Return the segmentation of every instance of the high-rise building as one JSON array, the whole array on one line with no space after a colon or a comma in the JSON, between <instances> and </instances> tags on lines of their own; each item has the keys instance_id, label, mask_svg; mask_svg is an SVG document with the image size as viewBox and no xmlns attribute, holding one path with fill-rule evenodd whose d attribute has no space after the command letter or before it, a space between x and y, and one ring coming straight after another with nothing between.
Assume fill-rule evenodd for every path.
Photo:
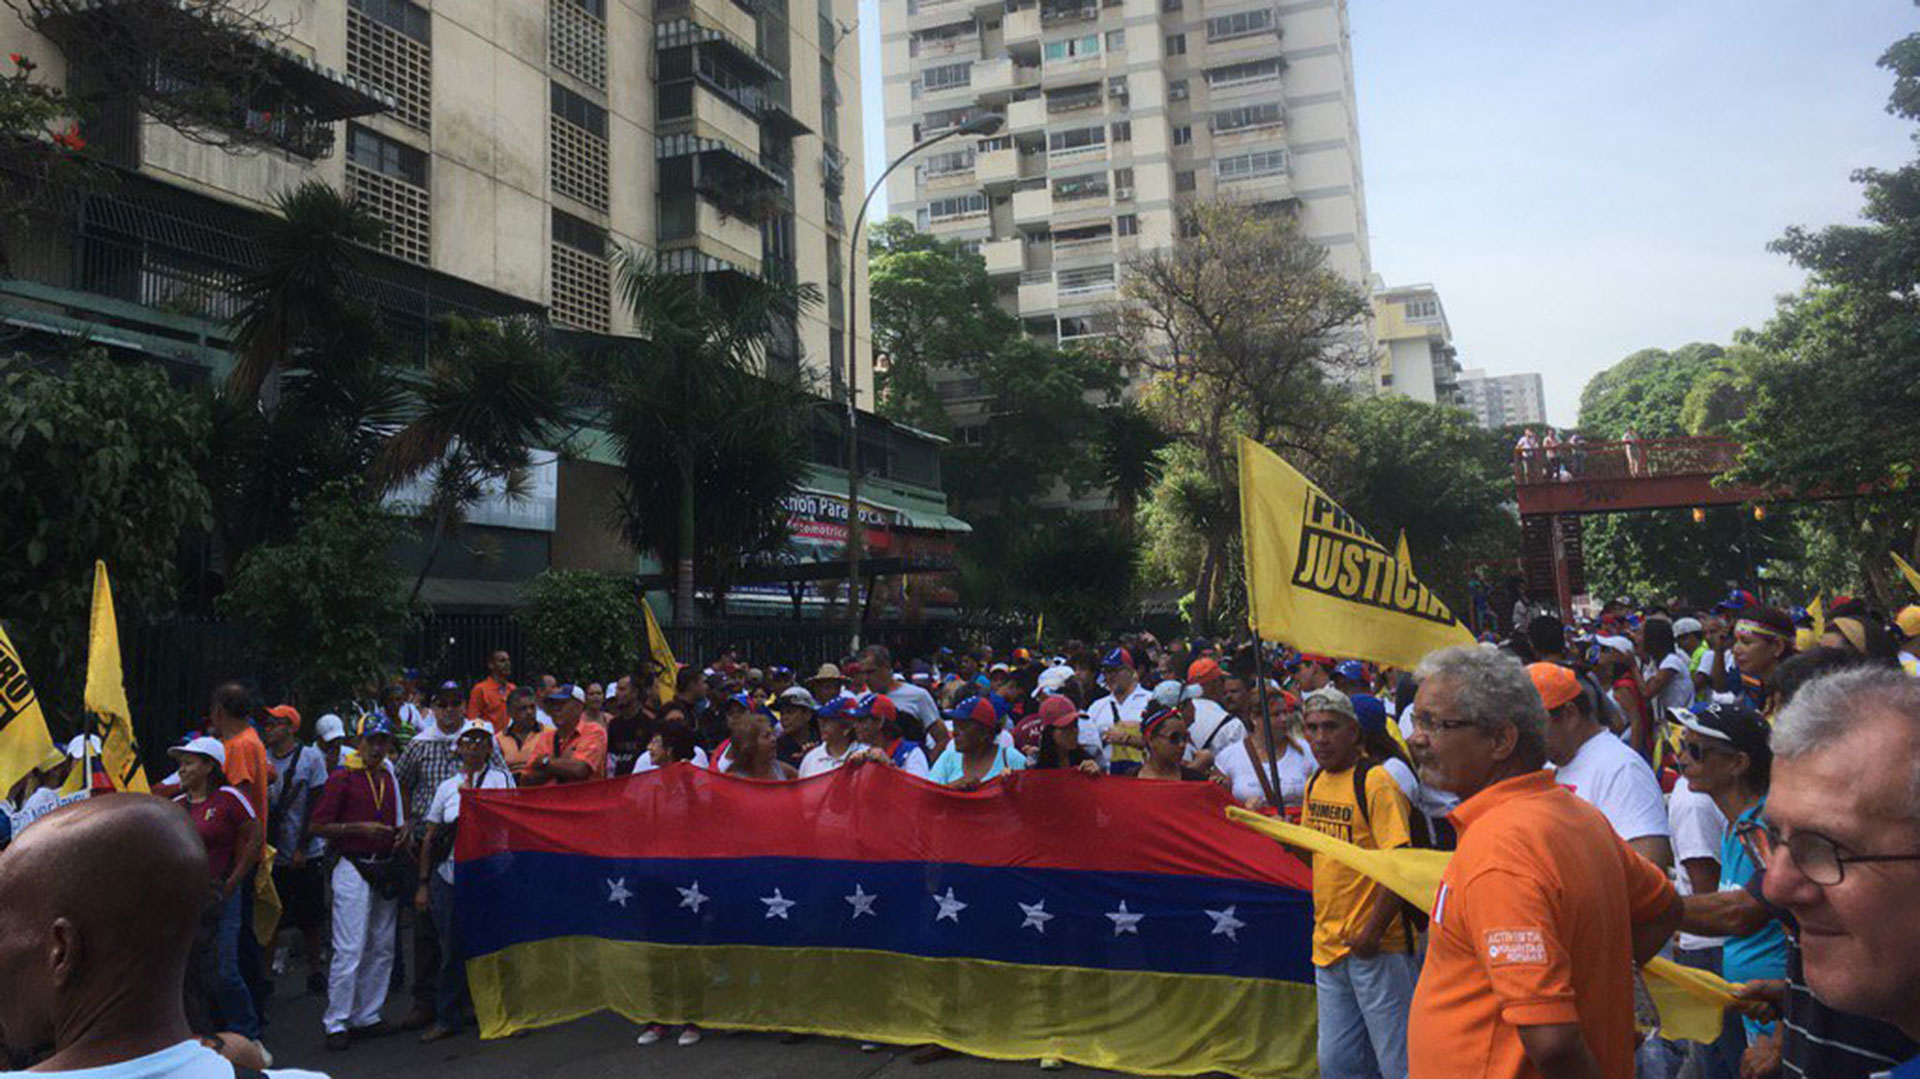
<instances>
[{"instance_id":1,"label":"high-rise building","mask_svg":"<svg viewBox=\"0 0 1920 1079\"><path fill-rule=\"evenodd\" d=\"M1278 206L1298 215L1306 234L1327 246L1333 266L1358 285L1369 281L1369 254L1345 0L1284 4L1238 0L887 0L881 4L886 135L889 157L988 112L1005 120L993 138L951 138L894 174L889 187L891 212L911 218L921 230L976 246L1029 334L1064 343L1105 332L1101 311L1112 304L1129 255L1174 242L1176 205L1219 196Z\"/></svg>"},{"instance_id":2,"label":"high-rise building","mask_svg":"<svg viewBox=\"0 0 1920 1079\"><path fill-rule=\"evenodd\" d=\"M1378 390L1383 393L1399 395L1428 403L1450 403L1456 401L1459 367L1446 314L1437 291L1429 284L1387 288L1376 287L1372 296L1374 322L1373 334L1379 348Z\"/></svg>"},{"instance_id":3,"label":"high-rise building","mask_svg":"<svg viewBox=\"0 0 1920 1079\"><path fill-rule=\"evenodd\" d=\"M1468 369L1462 373L1459 382L1460 404L1473 414L1480 425L1490 429L1519 424L1542 424L1547 423L1542 376L1538 373L1489 376L1481 369Z\"/></svg>"},{"instance_id":4,"label":"high-rise building","mask_svg":"<svg viewBox=\"0 0 1920 1079\"><path fill-rule=\"evenodd\" d=\"M390 327L422 332L437 314L534 314L575 330L619 334L633 329L614 289L612 256L618 247L665 254L671 267L724 288L729 274L759 274L814 283L828 301L802 313L770 359L812 369L822 386L842 380L846 221L862 166L855 0L268 0L103 0L24 6L51 13L29 25L0 19L0 50L31 57L39 80L85 93L96 105L81 128L88 154L112 168L117 182L73 200L43 199L28 234L9 245L11 275L87 295L224 319L236 310L235 282L247 271L249 223L300 182L317 178L358 197L387 227L368 277ZM860 385L870 386L869 348L857 357Z\"/></svg>"}]
</instances>

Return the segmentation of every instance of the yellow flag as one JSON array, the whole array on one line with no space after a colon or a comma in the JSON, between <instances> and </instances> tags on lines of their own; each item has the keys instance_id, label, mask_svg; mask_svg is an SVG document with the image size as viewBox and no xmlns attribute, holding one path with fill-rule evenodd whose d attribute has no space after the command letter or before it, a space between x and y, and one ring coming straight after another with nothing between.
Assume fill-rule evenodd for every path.
<instances>
[{"instance_id":1,"label":"yellow flag","mask_svg":"<svg viewBox=\"0 0 1920 1079\"><path fill-rule=\"evenodd\" d=\"M121 657L110 583L105 563L97 560L92 600L87 671L83 702L101 739L104 767L116 791L148 792L150 788L142 766L123 683Z\"/></svg>"},{"instance_id":2,"label":"yellow flag","mask_svg":"<svg viewBox=\"0 0 1920 1079\"><path fill-rule=\"evenodd\" d=\"M1823 596L1816 596L1814 600L1810 602L1806 608L1811 619L1813 635L1816 641L1825 633L1826 624Z\"/></svg>"},{"instance_id":3,"label":"yellow flag","mask_svg":"<svg viewBox=\"0 0 1920 1079\"><path fill-rule=\"evenodd\" d=\"M658 701L663 704L673 698L678 671L677 664L662 630L643 594L640 601L644 614L649 653L657 668L655 684Z\"/></svg>"},{"instance_id":4,"label":"yellow flag","mask_svg":"<svg viewBox=\"0 0 1920 1079\"><path fill-rule=\"evenodd\" d=\"M1239 445L1240 501L1251 623L1263 637L1287 642L1300 650L1369 660L1409 670L1434 649L1474 642L1471 633L1459 623L1445 603L1417 580L1410 569L1389 552L1334 501L1273 452L1244 436Z\"/></svg>"},{"instance_id":5,"label":"yellow flag","mask_svg":"<svg viewBox=\"0 0 1920 1079\"><path fill-rule=\"evenodd\" d=\"M1330 857L1373 879L1430 915L1443 872L1451 856L1450 852L1418 849L1368 850L1296 824L1231 807L1227 811L1230 818L1287 845ZM1710 1042L1719 1035L1723 1010L1734 1002L1731 984L1710 973L1683 967L1658 957L1644 967L1648 989L1660 1014L1662 1033L1671 1038Z\"/></svg>"},{"instance_id":6,"label":"yellow flag","mask_svg":"<svg viewBox=\"0 0 1920 1079\"><path fill-rule=\"evenodd\" d=\"M1399 533L1396 554L1396 561L1410 573L1412 572L1412 566L1409 547L1405 530L1403 528Z\"/></svg>"},{"instance_id":7,"label":"yellow flag","mask_svg":"<svg viewBox=\"0 0 1920 1079\"><path fill-rule=\"evenodd\" d=\"M46 760L55 749L39 703L17 650L5 633L4 627L0 627L0 796Z\"/></svg>"},{"instance_id":8,"label":"yellow flag","mask_svg":"<svg viewBox=\"0 0 1920 1079\"><path fill-rule=\"evenodd\" d=\"M1045 637L1044 632L1044 611L1037 616L1035 635L1035 644L1036 648L1040 648L1044 646Z\"/></svg>"},{"instance_id":9,"label":"yellow flag","mask_svg":"<svg viewBox=\"0 0 1920 1079\"><path fill-rule=\"evenodd\" d=\"M1916 569L1897 553L1892 553L1893 560L1909 585L1916 594L1920 594L1920 571L1916 571Z\"/></svg>"}]
</instances>

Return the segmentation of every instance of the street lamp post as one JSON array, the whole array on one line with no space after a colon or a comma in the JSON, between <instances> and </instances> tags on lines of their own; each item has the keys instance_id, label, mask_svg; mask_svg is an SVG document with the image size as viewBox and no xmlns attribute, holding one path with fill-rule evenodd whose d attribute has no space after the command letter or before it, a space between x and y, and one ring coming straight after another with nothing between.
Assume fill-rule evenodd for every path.
<instances>
[{"instance_id":1,"label":"street lamp post","mask_svg":"<svg viewBox=\"0 0 1920 1079\"><path fill-rule=\"evenodd\" d=\"M863 535L858 508L860 478L857 395L857 276L860 270L859 239L872 199L890 174L915 154L945 140L958 136L992 136L1004 123L998 115L988 113L952 129L919 142L894 159L870 187L860 207L850 233L847 284L845 295L846 346L844 352L846 404L846 467L848 476L847 579L848 625L853 650L861 646L862 616L860 569Z\"/></svg>"}]
</instances>

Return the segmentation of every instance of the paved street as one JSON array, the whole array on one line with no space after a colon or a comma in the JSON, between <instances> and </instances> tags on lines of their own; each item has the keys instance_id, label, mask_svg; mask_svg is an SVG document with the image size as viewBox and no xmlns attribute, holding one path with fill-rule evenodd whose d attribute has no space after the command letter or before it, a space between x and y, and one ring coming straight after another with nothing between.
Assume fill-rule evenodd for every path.
<instances>
[{"instance_id":1,"label":"paved street","mask_svg":"<svg viewBox=\"0 0 1920 1079\"><path fill-rule=\"evenodd\" d=\"M277 998L266 1042L276 1054L275 1067L311 1068L341 1079L381 1079L429 1075L436 1079L534 1079L551 1076L567 1079L671 1073L678 1079L749 1079L754 1077L803 1075L823 1079L1009 1079L1042 1074L1035 1063L1001 1063L956 1056L919 1066L910 1061L911 1050L887 1046L877 1053L862 1053L855 1042L815 1037L797 1045L782 1045L774 1034L710 1032L696 1047L680 1048L669 1040L646 1048L633 1043L639 1028L615 1015L602 1014L521 1037L482 1043L472 1032L430 1045L420 1045L415 1034L401 1034L358 1044L346 1052L329 1052L323 1047L320 1021L321 997L305 994L297 977L280 980L280 991L293 996ZM388 1015L395 1021L404 1015L411 999L398 994L389 1000ZM1112 1074L1069 1068L1068 1073L1087 1076Z\"/></svg>"}]
</instances>

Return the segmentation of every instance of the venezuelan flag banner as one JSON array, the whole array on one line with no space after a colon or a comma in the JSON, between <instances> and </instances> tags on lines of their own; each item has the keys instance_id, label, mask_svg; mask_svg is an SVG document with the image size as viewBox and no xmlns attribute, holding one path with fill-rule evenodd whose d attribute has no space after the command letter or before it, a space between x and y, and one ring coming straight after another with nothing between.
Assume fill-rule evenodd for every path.
<instances>
[{"instance_id":1,"label":"venezuelan flag banner","mask_svg":"<svg viewBox=\"0 0 1920 1079\"><path fill-rule=\"evenodd\" d=\"M802 1032L903 1044L936 1043L989 1059L1056 1057L1089 1066L1160 1075L1315 1076L1309 872L1274 843L1226 821L1227 795L1212 784L1143 782L1052 771L1014 774L965 793L936 786L880 765L859 765L795 783L763 783L678 765L639 776L551 789L464 793L457 845L457 918L481 1033L490 1038L610 1009L632 1020Z\"/></svg>"}]
</instances>

